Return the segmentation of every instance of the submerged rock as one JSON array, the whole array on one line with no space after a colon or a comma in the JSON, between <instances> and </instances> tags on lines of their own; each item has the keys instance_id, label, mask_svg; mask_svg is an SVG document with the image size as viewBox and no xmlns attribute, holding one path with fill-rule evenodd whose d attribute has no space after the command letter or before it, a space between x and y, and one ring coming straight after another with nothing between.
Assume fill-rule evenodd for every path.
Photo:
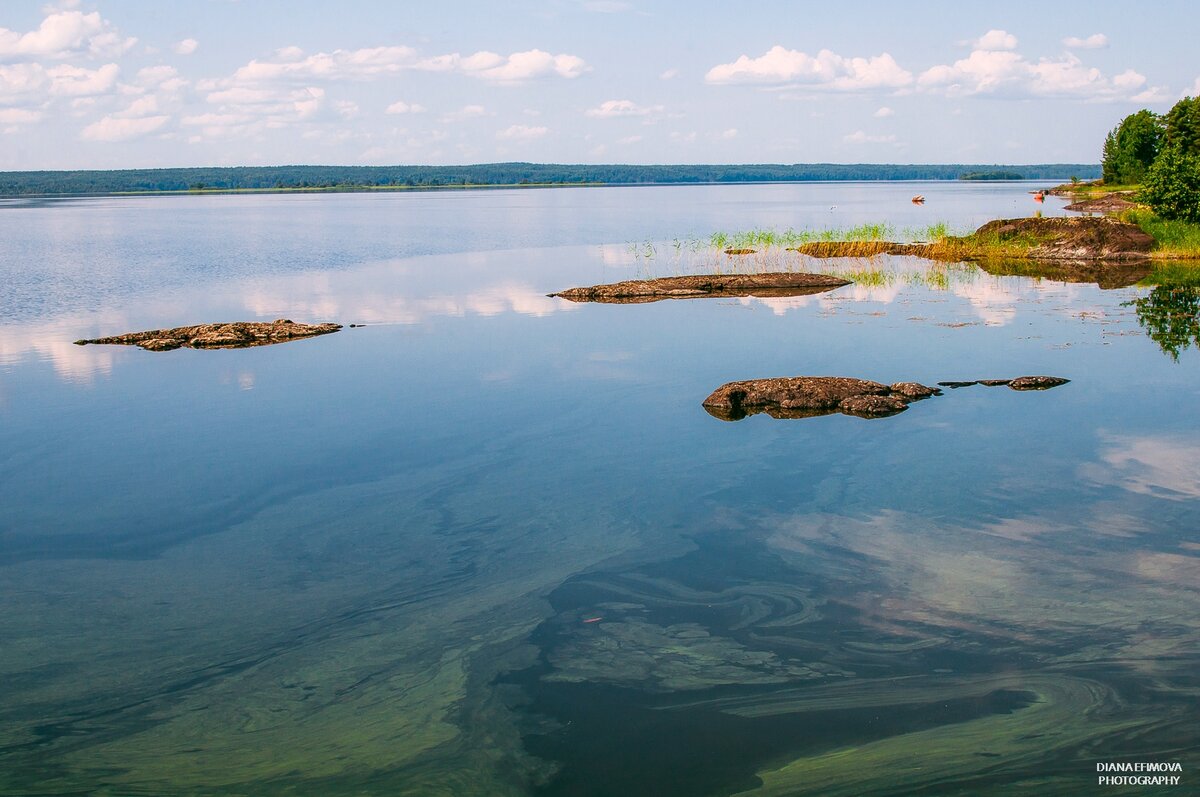
<instances>
[{"instance_id":1,"label":"submerged rock","mask_svg":"<svg viewBox=\"0 0 1200 797\"><path fill-rule=\"evenodd\" d=\"M754 274L694 275L641 280L632 280L595 286L574 288L548 295L578 302L625 303L640 303L664 300L710 297L783 297L816 294L849 284L849 281L831 275L784 272Z\"/></svg>"},{"instance_id":2,"label":"submerged rock","mask_svg":"<svg viewBox=\"0 0 1200 797\"><path fill-rule=\"evenodd\" d=\"M898 383L890 386L871 381L844 377L802 377L773 378L731 382L721 386L703 401L703 406L712 415L723 420L733 421L761 412L780 419L812 417L838 412L864 418L886 417L905 410L909 402L941 394L937 389L911 382Z\"/></svg>"},{"instance_id":3,"label":"submerged rock","mask_svg":"<svg viewBox=\"0 0 1200 797\"><path fill-rule=\"evenodd\" d=\"M1011 389L1020 391L1035 390L1044 390L1063 385L1071 381L1064 378L1049 376L1023 376L1010 381L1008 385Z\"/></svg>"},{"instance_id":4,"label":"submerged rock","mask_svg":"<svg viewBox=\"0 0 1200 797\"><path fill-rule=\"evenodd\" d=\"M183 347L194 348L239 348L272 344L335 332L342 328L340 324L326 323L313 325L294 322L288 319L279 319L272 322L245 322L215 323L139 332L107 337L74 341L76 345L101 344L136 345L150 351L165 351Z\"/></svg>"},{"instance_id":5,"label":"submerged rock","mask_svg":"<svg viewBox=\"0 0 1200 797\"><path fill-rule=\"evenodd\" d=\"M977 384L990 387L1007 386L1014 390L1022 391L1029 390L1041 390L1048 389L1068 383L1070 380L1064 378L1049 376L1025 376L1009 379L984 379L969 381L944 381L936 383L940 386L954 389L972 386Z\"/></svg>"}]
</instances>

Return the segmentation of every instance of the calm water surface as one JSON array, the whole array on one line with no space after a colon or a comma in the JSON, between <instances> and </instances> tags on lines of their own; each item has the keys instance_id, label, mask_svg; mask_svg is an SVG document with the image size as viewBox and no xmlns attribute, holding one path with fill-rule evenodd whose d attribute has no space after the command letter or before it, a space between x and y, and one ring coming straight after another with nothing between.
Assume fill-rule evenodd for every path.
<instances>
[{"instance_id":1,"label":"calm water surface","mask_svg":"<svg viewBox=\"0 0 1200 797\"><path fill-rule=\"evenodd\" d=\"M716 230L844 227L885 220L902 232L938 221L965 230L996 217L1062 212L1056 198L1035 206L1025 184L805 184L330 195L142 198L0 204L0 794L501 795L1072 794L1095 788L1096 761L1180 761L1194 789L1200 760L1200 354L1146 320L1152 289L1065 282L1062 274L941 266L904 258L819 263L779 252L733 263L691 243ZM954 390L889 419L715 420L699 403L726 380L803 374L926 382L1053 373L1071 384L1035 394L979 386ZM544 296L568 286L716 268L817 268L855 276L856 284L817 297L582 306ZM195 322L280 318L368 325L312 340L236 352L72 346L73 339Z\"/></svg>"}]
</instances>

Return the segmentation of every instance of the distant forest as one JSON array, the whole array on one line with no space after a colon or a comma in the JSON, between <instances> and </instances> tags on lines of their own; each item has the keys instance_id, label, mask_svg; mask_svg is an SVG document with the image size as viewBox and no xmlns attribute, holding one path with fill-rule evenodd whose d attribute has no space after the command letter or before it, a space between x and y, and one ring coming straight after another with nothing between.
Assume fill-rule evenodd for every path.
<instances>
[{"instance_id":1,"label":"distant forest","mask_svg":"<svg viewBox=\"0 0 1200 797\"><path fill-rule=\"evenodd\" d=\"M28 171L0 172L0 196L115 194L119 193L254 190L364 190L411 187L424 188L481 185L594 184L620 185L645 184L776 182L863 180L945 180L968 179L1038 179L1055 180L1100 178L1099 164L982 165L978 164L904 165L867 164L626 165L570 165L523 163L499 163L457 166L275 166L261 167L141 169L102 171Z\"/></svg>"}]
</instances>

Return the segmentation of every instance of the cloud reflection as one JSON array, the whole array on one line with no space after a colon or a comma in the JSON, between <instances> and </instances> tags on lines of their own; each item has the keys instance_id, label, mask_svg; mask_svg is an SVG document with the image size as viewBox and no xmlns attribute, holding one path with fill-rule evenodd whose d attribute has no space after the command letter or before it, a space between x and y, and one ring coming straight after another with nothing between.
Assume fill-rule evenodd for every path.
<instances>
[{"instance_id":1,"label":"cloud reflection","mask_svg":"<svg viewBox=\"0 0 1200 797\"><path fill-rule=\"evenodd\" d=\"M127 322L122 314L74 315L40 323L6 325L0 329L0 365L13 366L30 357L50 363L59 377L68 382L83 385L92 384L97 377L111 375L116 359L124 353L116 347L90 346L77 346L72 341L81 337L81 330L114 329L124 330Z\"/></svg>"},{"instance_id":2,"label":"cloud reflection","mask_svg":"<svg viewBox=\"0 0 1200 797\"><path fill-rule=\"evenodd\" d=\"M1132 492L1172 500L1186 500L1200 498L1200 440L1160 436L1122 436L1112 435L1105 438L1100 463L1090 463L1079 468L1083 477L1101 485L1115 485Z\"/></svg>"}]
</instances>

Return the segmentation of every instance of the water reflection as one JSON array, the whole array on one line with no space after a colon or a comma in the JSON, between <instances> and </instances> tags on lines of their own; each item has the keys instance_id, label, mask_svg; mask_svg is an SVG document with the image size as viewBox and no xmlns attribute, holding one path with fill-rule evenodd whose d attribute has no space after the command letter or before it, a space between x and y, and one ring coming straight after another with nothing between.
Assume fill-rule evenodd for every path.
<instances>
[{"instance_id":1,"label":"water reflection","mask_svg":"<svg viewBox=\"0 0 1200 797\"><path fill-rule=\"evenodd\" d=\"M1081 475L1099 484L1114 485L1133 492L1173 501L1200 499L1200 440L1174 437L1148 436L1128 436L1107 434L1104 438L1104 447L1101 451L1101 462L1081 466Z\"/></svg>"},{"instance_id":2,"label":"water reflection","mask_svg":"<svg viewBox=\"0 0 1200 797\"><path fill-rule=\"evenodd\" d=\"M590 245L719 224L822 224L831 201L799 219L792 196L821 188L712 187L519 195L520 237L495 207L502 194L418 198L417 211L402 198L315 199L100 203L0 213L0 225L41 255L1 261L0 439L0 792L19 794L723 794L1076 793L1094 784L1094 759L1183 760L1186 774L1199 765L1195 709L1200 455L1189 398L1197 392L1197 369L1175 367L1140 330L1129 290L887 260L828 264L865 273L845 295L613 307L561 304L542 293L640 276L622 249ZM1029 394L973 387L877 425L835 415L799 423L714 423L696 400L728 379L800 373L858 373L890 382L1063 373L1073 387ZM73 339L203 320L282 317L375 325L272 349L165 354L71 346ZM928 205L989 217L1030 204L1024 188L949 186ZM912 186L849 186L867 222L896 202L909 214ZM84 270L72 234L110 234L102 269ZM593 227L594 196L615 203L603 226ZM983 190L1004 199L990 205L955 201ZM449 245L472 254L416 256ZM66 378L95 380L90 390L62 386Z\"/></svg>"},{"instance_id":3,"label":"water reflection","mask_svg":"<svg viewBox=\"0 0 1200 797\"><path fill-rule=\"evenodd\" d=\"M1178 361L1181 352L1194 345L1200 348L1200 289L1190 286L1159 285L1153 288L1148 295L1131 300L1130 304L1134 307L1139 323L1165 354Z\"/></svg>"}]
</instances>

